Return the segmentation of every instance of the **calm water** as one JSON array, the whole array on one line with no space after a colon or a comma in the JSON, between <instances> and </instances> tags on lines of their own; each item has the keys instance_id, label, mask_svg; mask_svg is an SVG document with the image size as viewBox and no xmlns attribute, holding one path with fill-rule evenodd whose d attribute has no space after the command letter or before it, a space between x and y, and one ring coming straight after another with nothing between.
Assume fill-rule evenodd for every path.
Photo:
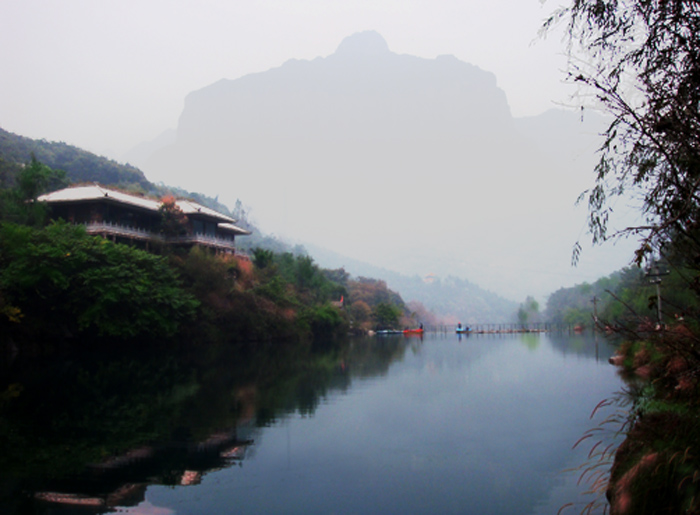
<instances>
[{"instance_id":1,"label":"calm water","mask_svg":"<svg viewBox=\"0 0 700 515\"><path fill-rule=\"evenodd\" d=\"M351 341L339 350L308 349L293 351L277 347L244 355L228 350L189 351L164 359L158 355L137 360L121 354L112 361L48 363L41 373L35 367L13 372L9 383L22 386L19 395L5 395L5 420L12 450L1 470L11 471L4 483L2 508L19 513L118 513L165 515L244 513L364 514L369 513L555 514L564 503L585 501L578 471L565 471L583 464L589 447L572 450L572 445L600 420L588 418L595 406L621 389L621 381L607 361L614 349L587 336L427 334L424 338L384 337Z\"/></svg>"}]
</instances>

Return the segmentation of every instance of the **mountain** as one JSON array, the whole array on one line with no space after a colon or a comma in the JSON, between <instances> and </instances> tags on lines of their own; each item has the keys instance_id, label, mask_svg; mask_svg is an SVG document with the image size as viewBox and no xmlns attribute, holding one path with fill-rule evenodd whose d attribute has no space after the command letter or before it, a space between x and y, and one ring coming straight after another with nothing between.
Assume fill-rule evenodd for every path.
<instances>
[{"instance_id":1,"label":"mountain","mask_svg":"<svg viewBox=\"0 0 700 515\"><path fill-rule=\"evenodd\" d=\"M176 140L177 135L175 129L167 129L151 141L144 142L131 149L122 156L122 161L129 163L134 163L138 164L143 162L149 158L154 153L162 148L172 145Z\"/></svg>"},{"instance_id":2,"label":"mountain","mask_svg":"<svg viewBox=\"0 0 700 515\"><path fill-rule=\"evenodd\" d=\"M448 55L430 59L394 53L377 32L362 32L346 38L332 55L311 60L291 60L276 68L230 80L221 80L187 96L174 143L157 150L141 164L149 177L218 196L225 204L244 198L254 221L268 233L313 243L343 255L404 274L464 277L513 300L522 301L528 294L541 298L562 286L598 278L625 265L631 253L623 244L600 255L585 250L578 269L570 269L571 249L585 227L585 209L574 209L576 197L592 183L596 151L605 120L590 112L582 125L579 112L559 110L526 119L513 118L505 95L493 74Z\"/></svg>"}]
</instances>

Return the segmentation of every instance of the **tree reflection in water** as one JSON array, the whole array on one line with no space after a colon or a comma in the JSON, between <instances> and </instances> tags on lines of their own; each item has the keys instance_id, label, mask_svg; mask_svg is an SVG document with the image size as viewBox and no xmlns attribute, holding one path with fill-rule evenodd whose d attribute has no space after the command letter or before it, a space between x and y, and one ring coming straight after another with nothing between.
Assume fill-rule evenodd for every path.
<instances>
[{"instance_id":1,"label":"tree reflection in water","mask_svg":"<svg viewBox=\"0 0 700 515\"><path fill-rule=\"evenodd\" d=\"M195 485L209 472L238 464L252 451L258 428L270 425L292 413L312 415L325 395L332 390L347 390L352 373L361 377L380 375L414 343L396 338L383 341L381 347L361 339L325 345L262 344L240 347L199 345L159 352L123 349L116 353L92 353L88 355L56 357L13 363L0 382L0 468L3 472L0 509L3 513L44 511L40 505L51 505L53 510L80 506L82 511L101 513L112 507L136 506L144 500L147 485Z\"/></svg>"}]
</instances>

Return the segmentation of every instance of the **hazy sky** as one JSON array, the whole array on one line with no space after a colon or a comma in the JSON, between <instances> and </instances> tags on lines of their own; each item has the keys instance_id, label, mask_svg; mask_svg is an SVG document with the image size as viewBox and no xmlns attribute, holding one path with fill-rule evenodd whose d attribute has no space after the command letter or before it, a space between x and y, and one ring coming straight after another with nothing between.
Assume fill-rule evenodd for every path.
<instances>
[{"instance_id":1,"label":"hazy sky","mask_svg":"<svg viewBox=\"0 0 700 515\"><path fill-rule=\"evenodd\" d=\"M8 0L0 3L0 127L28 137L62 141L102 154L118 156L140 142L152 139L165 130L176 127L186 94L224 78L231 79L276 67L290 59L311 59L332 54L344 37L363 30L376 30L385 38L392 52L430 58L446 53L495 73L515 116L535 115L553 106L553 101L566 101L570 92L562 83L564 60L560 38L537 39L538 27L556 4L532 0L259 0Z\"/></svg>"}]
</instances>

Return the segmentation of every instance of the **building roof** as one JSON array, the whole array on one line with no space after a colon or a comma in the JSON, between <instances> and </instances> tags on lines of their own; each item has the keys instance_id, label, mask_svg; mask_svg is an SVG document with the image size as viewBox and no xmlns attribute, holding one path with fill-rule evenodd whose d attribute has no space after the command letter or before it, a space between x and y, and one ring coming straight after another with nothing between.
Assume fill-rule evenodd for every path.
<instances>
[{"instance_id":1,"label":"building roof","mask_svg":"<svg viewBox=\"0 0 700 515\"><path fill-rule=\"evenodd\" d=\"M157 212L162 204L160 200L133 195L96 185L74 186L39 196L37 200L52 203L64 203L86 201L111 201L151 211ZM177 199L176 204L186 216L201 215L226 225L233 224L236 220L228 216L189 200ZM235 227L243 234L251 234L243 229Z\"/></svg>"},{"instance_id":2,"label":"building roof","mask_svg":"<svg viewBox=\"0 0 700 515\"><path fill-rule=\"evenodd\" d=\"M248 235L253 234L249 231L244 229L237 226L233 224L227 223L219 223L218 228L226 231L231 232L237 235Z\"/></svg>"},{"instance_id":3,"label":"building roof","mask_svg":"<svg viewBox=\"0 0 700 515\"><path fill-rule=\"evenodd\" d=\"M218 219L219 222L232 223L236 222L236 220L220 213L214 210L201 205L193 201L180 199L175 201L185 215L199 214Z\"/></svg>"}]
</instances>

